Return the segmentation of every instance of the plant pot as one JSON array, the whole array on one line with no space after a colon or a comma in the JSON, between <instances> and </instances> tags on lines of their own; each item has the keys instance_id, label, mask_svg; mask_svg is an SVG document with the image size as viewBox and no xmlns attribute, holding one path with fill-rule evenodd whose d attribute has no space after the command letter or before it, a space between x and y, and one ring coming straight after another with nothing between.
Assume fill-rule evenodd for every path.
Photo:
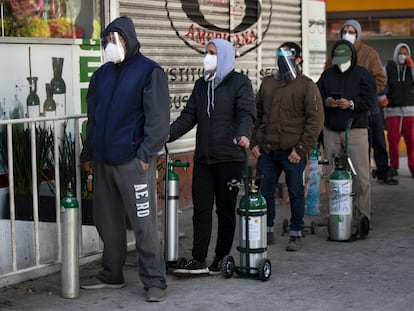
<instances>
[{"instance_id":1,"label":"plant pot","mask_svg":"<svg viewBox=\"0 0 414 311\"><path fill-rule=\"evenodd\" d=\"M33 202L32 195L24 194L15 194L15 219L18 220L33 221ZM44 196L42 194L39 198L39 221L46 222L56 222L56 218L55 197L51 196ZM92 215L92 211L93 201L86 199L82 199L82 225L94 225ZM4 214L2 218L6 219L10 219L10 211L8 201L8 187L5 195L7 199L5 203ZM2 198L2 188L0 188L0 201ZM2 211L1 208L1 200L0 203L0 211Z\"/></svg>"},{"instance_id":2,"label":"plant pot","mask_svg":"<svg viewBox=\"0 0 414 311\"><path fill-rule=\"evenodd\" d=\"M32 195L28 194L15 194L15 219L18 220L33 221L33 199ZM48 196L39 196L38 210L39 212L39 221L46 222L56 222L56 214L55 201L54 197ZM6 214L6 218L10 220L10 209L8 209Z\"/></svg>"},{"instance_id":3,"label":"plant pot","mask_svg":"<svg viewBox=\"0 0 414 311\"><path fill-rule=\"evenodd\" d=\"M94 225L92 213L93 205L93 200L89 199L82 199L82 224L85 225Z\"/></svg>"},{"instance_id":4,"label":"plant pot","mask_svg":"<svg viewBox=\"0 0 414 311\"><path fill-rule=\"evenodd\" d=\"M9 206L9 188L7 187L0 187L0 219L5 219L8 212L9 213L10 213Z\"/></svg>"},{"instance_id":5,"label":"plant pot","mask_svg":"<svg viewBox=\"0 0 414 311\"><path fill-rule=\"evenodd\" d=\"M8 173L3 173L1 174L0 175L0 188L8 187L9 185L8 177Z\"/></svg>"}]
</instances>

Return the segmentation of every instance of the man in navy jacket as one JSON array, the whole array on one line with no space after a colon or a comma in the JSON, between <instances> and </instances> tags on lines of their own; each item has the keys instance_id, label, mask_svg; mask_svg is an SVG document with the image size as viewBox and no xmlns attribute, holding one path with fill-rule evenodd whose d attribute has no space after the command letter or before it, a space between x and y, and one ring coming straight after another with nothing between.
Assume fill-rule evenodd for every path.
<instances>
[{"instance_id":1,"label":"man in navy jacket","mask_svg":"<svg viewBox=\"0 0 414 311\"><path fill-rule=\"evenodd\" d=\"M81 161L86 171L92 164L94 171L94 199L93 219L104 245L102 260L103 269L97 274L94 284L84 285L83 289L120 288L125 285L122 267L125 261L127 249L125 214L128 218L135 235L138 260L139 275L147 293L147 301L161 301L165 298L166 278L166 269L161 250L157 226L156 185L156 159L167 138L170 120L168 83L164 72L158 64L140 53L140 45L131 19L125 16L116 19L107 26L101 35L106 61L92 76L87 94L88 118L86 137L81 155Z\"/></svg>"}]
</instances>

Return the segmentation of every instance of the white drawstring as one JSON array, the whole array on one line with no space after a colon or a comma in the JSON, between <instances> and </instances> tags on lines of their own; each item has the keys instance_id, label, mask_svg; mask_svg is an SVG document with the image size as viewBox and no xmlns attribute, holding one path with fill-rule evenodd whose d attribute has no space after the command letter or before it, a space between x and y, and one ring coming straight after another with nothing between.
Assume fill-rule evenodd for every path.
<instances>
[{"instance_id":1,"label":"white drawstring","mask_svg":"<svg viewBox=\"0 0 414 311\"><path fill-rule=\"evenodd\" d=\"M214 78L213 80L208 82L208 88L207 93L208 91L208 96L207 113L210 118L210 106L211 108L211 112L214 111L214 88L215 90L214 83ZM210 88L211 90L211 98L210 95Z\"/></svg>"},{"instance_id":2,"label":"white drawstring","mask_svg":"<svg viewBox=\"0 0 414 311\"><path fill-rule=\"evenodd\" d=\"M405 81L406 70L407 66L404 66L402 77L402 81ZM401 81L400 75L401 77L400 70L400 66L397 66L398 78L398 82L402 82Z\"/></svg>"}]
</instances>

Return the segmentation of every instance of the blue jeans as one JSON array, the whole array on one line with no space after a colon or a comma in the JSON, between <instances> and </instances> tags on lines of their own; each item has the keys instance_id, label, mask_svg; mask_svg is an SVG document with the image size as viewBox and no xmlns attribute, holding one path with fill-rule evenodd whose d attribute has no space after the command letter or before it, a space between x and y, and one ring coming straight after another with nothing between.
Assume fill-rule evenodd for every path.
<instances>
[{"instance_id":1,"label":"blue jeans","mask_svg":"<svg viewBox=\"0 0 414 311\"><path fill-rule=\"evenodd\" d=\"M283 170L286 176L286 182L289 194L291 211L290 228L290 235L295 236L300 236L304 226L304 220L305 204L304 191L303 174L306 164L306 158L302 158L298 164L294 164L289 161L288 157L291 151L270 151L268 154L262 151L262 155L258 159L256 170L258 175L263 177L260 183L260 191L267 203L267 227L273 227L276 214L275 203L275 192L278 181Z\"/></svg>"}]
</instances>

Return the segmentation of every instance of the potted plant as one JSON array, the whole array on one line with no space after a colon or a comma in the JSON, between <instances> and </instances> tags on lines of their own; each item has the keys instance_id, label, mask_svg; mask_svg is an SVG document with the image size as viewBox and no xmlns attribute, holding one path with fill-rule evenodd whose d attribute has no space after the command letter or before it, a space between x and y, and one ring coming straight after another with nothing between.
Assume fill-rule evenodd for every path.
<instances>
[{"instance_id":1,"label":"potted plant","mask_svg":"<svg viewBox=\"0 0 414 311\"><path fill-rule=\"evenodd\" d=\"M74 185L76 184L76 166L75 159L76 155L75 150L75 141L71 132L67 130L67 124L65 121L63 128L63 134L59 141L59 159L60 181L60 193L62 198L66 195L69 184ZM92 216L92 193L88 191L86 185L87 173L82 171L81 176L81 187L82 191L81 195L82 201L82 223L86 225L93 225ZM48 180L49 188L53 195L56 193L55 188L54 178ZM76 197L76 187L72 186L72 192Z\"/></svg>"},{"instance_id":2,"label":"potted plant","mask_svg":"<svg viewBox=\"0 0 414 311\"><path fill-rule=\"evenodd\" d=\"M14 185L15 205L16 219L23 220L33 220L33 212L32 197L33 193L32 174L32 166L30 154L31 154L31 136L30 129L17 126L13 126L12 130L13 148L12 146L13 163ZM53 149L53 133L40 127L35 127L36 155L37 179L38 187L41 181L50 178L50 174L53 170L53 162L50 156ZM0 138L0 148L2 155L6 162L8 161L7 144L7 131L2 131ZM53 215L49 215L49 210L39 208L39 215L40 219L44 218L49 219L53 218Z\"/></svg>"},{"instance_id":3,"label":"potted plant","mask_svg":"<svg viewBox=\"0 0 414 311\"><path fill-rule=\"evenodd\" d=\"M9 208L9 195L8 197L9 190L8 175L7 162L7 158L5 157L5 153L2 147L0 145L0 219L2 219L6 218L6 212ZM1 131L5 130L4 129L3 125L0 131Z\"/></svg>"}]
</instances>

